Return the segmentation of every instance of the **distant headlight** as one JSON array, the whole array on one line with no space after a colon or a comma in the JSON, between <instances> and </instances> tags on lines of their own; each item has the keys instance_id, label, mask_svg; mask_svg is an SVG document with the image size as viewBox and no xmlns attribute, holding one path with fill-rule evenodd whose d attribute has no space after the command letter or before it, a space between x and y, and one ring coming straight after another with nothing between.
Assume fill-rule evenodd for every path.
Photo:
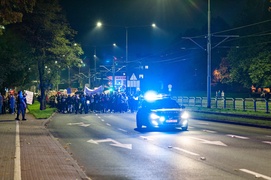
<instances>
[{"instance_id":1,"label":"distant headlight","mask_svg":"<svg viewBox=\"0 0 271 180\"><path fill-rule=\"evenodd\" d=\"M160 117L154 113L153 112L150 116L151 119L159 119Z\"/></svg>"},{"instance_id":2,"label":"distant headlight","mask_svg":"<svg viewBox=\"0 0 271 180\"><path fill-rule=\"evenodd\" d=\"M187 112L183 112L183 114L181 116L182 119L188 119L189 118L189 114Z\"/></svg>"}]
</instances>

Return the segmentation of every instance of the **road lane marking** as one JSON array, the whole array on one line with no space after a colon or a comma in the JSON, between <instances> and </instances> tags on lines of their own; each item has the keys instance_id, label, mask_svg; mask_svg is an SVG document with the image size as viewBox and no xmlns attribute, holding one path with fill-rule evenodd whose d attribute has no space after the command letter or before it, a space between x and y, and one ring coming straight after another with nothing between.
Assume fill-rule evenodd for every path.
<instances>
[{"instance_id":1,"label":"road lane marking","mask_svg":"<svg viewBox=\"0 0 271 180\"><path fill-rule=\"evenodd\" d=\"M197 124L205 125L209 125L209 123L202 122L200 123Z\"/></svg>"},{"instance_id":2,"label":"road lane marking","mask_svg":"<svg viewBox=\"0 0 271 180\"><path fill-rule=\"evenodd\" d=\"M128 131L120 128L118 128L118 130L123 132L127 132Z\"/></svg>"},{"instance_id":3,"label":"road lane marking","mask_svg":"<svg viewBox=\"0 0 271 180\"><path fill-rule=\"evenodd\" d=\"M186 150L181 148L175 147L172 148L175 149L179 151L181 151L188 154L196 156L199 156L199 154Z\"/></svg>"},{"instance_id":4,"label":"road lane marking","mask_svg":"<svg viewBox=\"0 0 271 180\"><path fill-rule=\"evenodd\" d=\"M106 124L107 126L111 126L111 124L107 123Z\"/></svg>"},{"instance_id":5,"label":"road lane marking","mask_svg":"<svg viewBox=\"0 0 271 180\"><path fill-rule=\"evenodd\" d=\"M15 153L14 164L15 162L14 169L14 179L19 180L21 180L21 163L20 158L21 160L20 155L20 143L19 128L19 121L16 121L16 131L15 144L16 150L15 148Z\"/></svg>"},{"instance_id":6,"label":"road lane marking","mask_svg":"<svg viewBox=\"0 0 271 180\"><path fill-rule=\"evenodd\" d=\"M203 139L191 137L189 138L193 139L198 140L203 142L201 143L214 145L223 146L227 146L227 145L220 141L211 141Z\"/></svg>"},{"instance_id":7,"label":"road lane marking","mask_svg":"<svg viewBox=\"0 0 271 180\"><path fill-rule=\"evenodd\" d=\"M263 143L270 144L271 146L271 142L269 141L262 141Z\"/></svg>"},{"instance_id":8,"label":"road lane marking","mask_svg":"<svg viewBox=\"0 0 271 180\"><path fill-rule=\"evenodd\" d=\"M240 169L240 171L242 171L246 173L254 175L256 178L262 178L267 180L271 180L271 177L260 174L246 169Z\"/></svg>"},{"instance_id":9,"label":"road lane marking","mask_svg":"<svg viewBox=\"0 0 271 180\"><path fill-rule=\"evenodd\" d=\"M227 136L234 138L243 139L250 139L247 137L241 136L229 134Z\"/></svg>"},{"instance_id":10,"label":"road lane marking","mask_svg":"<svg viewBox=\"0 0 271 180\"><path fill-rule=\"evenodd\" d=\"M145 140L152 140L150 141L154 140L146 136L141 136L139 137Z\"/></svg>"},{"instance_id":11,"label":"road lane marking","mask_svg":"<svg viewBox=\"0 0 271 180\"><path fill-rule=\"evenodd\" d=\"M90 126L90 124L86 124L83 122L79 122L81 123L68 123L67 125L71 126L76 125L84 127L86 127Z\"/></svg>"},{"instance_id":12,"label":"road lane marking","mask_svg":"<svg viewBox=\"0 0 271 180\"><path fill-rule=\"evenodd\" d=\"M207 130L203 130L204 132L213 133L218 133L215 131Z\"/></svg>"},{"instance_id":13,"label":"road lane marking","mask_svg":"<svg viewBox=\"0 0 271 180\"><path fill-rule=\"evenodd\" d=\"M91 139L86 142L88 142L93 144L97 144L107 142L112 142L112 144L109 144L116 147L126 148L127 149L132 149L132 144L123 144L117 141L110 138L106 138L108 139L95 140Z\"/></svg>"}]
</instances>

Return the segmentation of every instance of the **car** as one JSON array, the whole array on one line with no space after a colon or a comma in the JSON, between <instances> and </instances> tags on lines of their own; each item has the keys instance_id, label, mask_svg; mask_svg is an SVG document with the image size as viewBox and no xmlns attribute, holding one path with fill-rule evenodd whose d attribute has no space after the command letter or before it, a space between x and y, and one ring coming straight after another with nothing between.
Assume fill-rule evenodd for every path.
<instances>
[{"instance_id":1,"label":"car","mask_svg":"<svg viewBox=\"0 0 271 180\"><path fill-rule=\"evenodd\" d=\"M188 112L184 110L186 108L183 106L181 107L175 100L169 97L164 97L160 98L157 98L153 100L143 100L143 101L137 112L136 117L136 125L139 130L145 126L145 128L180 128L185 131L188 129L188 120L189 116Z\"/></svg>"}]
</instances>

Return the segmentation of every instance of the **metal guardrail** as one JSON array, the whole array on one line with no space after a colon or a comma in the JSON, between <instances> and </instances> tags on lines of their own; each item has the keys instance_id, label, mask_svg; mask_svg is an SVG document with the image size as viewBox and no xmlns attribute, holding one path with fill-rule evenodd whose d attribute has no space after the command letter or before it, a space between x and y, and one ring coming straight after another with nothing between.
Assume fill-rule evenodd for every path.
<instances>
[{"instance_id":1,"label":"metal guardrail","mask_svg":"<svg viewBox=\"0 0 271 180\"><path fill-rule=\"evenodd\" d=\"M247 111L245 110L251 111L255 111L270 113L269 109L269 105L271 101L263 98L220 98L214 97L216 98L211 98L211 108L228 109L240 110ZM181 105L183 105L189 107L207 107L207 97L192 97L176 96L171 97L176 100Z\"/></svg>"}]
</instances>

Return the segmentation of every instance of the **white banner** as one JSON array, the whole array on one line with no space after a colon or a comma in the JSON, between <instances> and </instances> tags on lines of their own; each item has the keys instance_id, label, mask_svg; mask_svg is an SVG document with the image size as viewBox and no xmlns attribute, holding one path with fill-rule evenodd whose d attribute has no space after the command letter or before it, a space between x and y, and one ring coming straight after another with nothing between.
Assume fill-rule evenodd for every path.
<instances>
[{"instance_id":1,"label":"white banner","mask_svg":"<svg viewBox=\"0 0 271 180\"><path fill-rule=\"evenodd\" d=\"M103 86L99 86L98 88L91 89L85 86L84 90L84 94L91 95L98 93L102 93L104 89Z\"/></svg>"},{"instance_id":2,"label":"white banner","mask_svg":"<svg viewBox=\"0 0 271 180\"><path fill-rule=\"evenodd\" d=\"M27 104L32 104L34 96L34 93L30 91L25 90L25 92L27 95L26 96Z\"/></svg>"}]
</instances>

